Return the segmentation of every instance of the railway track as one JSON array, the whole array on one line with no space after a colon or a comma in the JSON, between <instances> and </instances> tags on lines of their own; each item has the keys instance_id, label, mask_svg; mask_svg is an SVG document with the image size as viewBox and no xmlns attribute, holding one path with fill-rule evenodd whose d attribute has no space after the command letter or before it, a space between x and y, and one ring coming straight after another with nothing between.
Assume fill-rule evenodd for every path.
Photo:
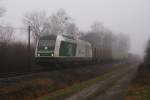
<instances>
[{"instance_id":1,"label":"railway track","mask_svg":"<svg viewBox=\"0 0 150 100\"><path fill-rule=\"evenodd\" d=\"M40 65L33 64L30 66L31 67L25 70L19 71L14 72L16 71L12 72L10 72L0 73L0 79L3 78L7 78L21 76L27 75L35 73L45 72L50 71L61 69L61 66L57 66L53 65L52 67L50 66L46 66L42 65L44 66Z\"/></svg>"},{"instance_id":2,"label":"railway track","mask_svg":"<svg viewBox=\"0 0 150 100\"><path fill-rule=\"evenodd\" d=\"M0 73L0 79L5 78L15 77L20 76L29 75L30 74L44 72L51 71L60 70L69 69L74 68L72 69L76 68L80 68L84 66L84 67L93 66L95 65L81 65L83 64L79 65L81 64L75 65L50 65L52 66L44 65L43 66L41 65L33 64L30 66L31 67L26 70L19 71L15 72ZM108 63L99 64L103 66L103 65L106 66L104 65L108 66L106 65L116 64L116 62L114 62L107 64ZM124 63L126 63L125 61Z\"/></svg>"},{"instance_id":3,"label":"railway track","mask_svg":"<svg viewBox=\"0 0 150 100\"><path fill-rule=\"evenodd\" d=\"M90 65L90 66L88 65L84 66L84 67L80 65L76 66L78 67L68 67L68 66L61 68L61 66L57 66L56 68L52 67L54 68L49 68L47 65L44 69L43 66L38 66L38 69L37 66L33 66L31 70L27 72L18 72L4 73L0 73L1 78L0 79L0 83L8 83L6 82L10 83L10 81L18 82L16 81L21 80L29 78L29 79L35 76L39 76L40 74L49 73L53 73L51 74L64 71L68 70L72 71L73 70L84 69L88 68L87 69L94 67L92 66L98 66L96 65ZM103 64L99 66L108 66L112 65L113 66L121 64L122 63L112 63L108 64ZM103 71L105 72L105 70L103 67L102 70ZM108 69L112 69L110 68L112 67L108 68ZM107 68L106 69L107 71Z\"/></svg>"}]
</instances>

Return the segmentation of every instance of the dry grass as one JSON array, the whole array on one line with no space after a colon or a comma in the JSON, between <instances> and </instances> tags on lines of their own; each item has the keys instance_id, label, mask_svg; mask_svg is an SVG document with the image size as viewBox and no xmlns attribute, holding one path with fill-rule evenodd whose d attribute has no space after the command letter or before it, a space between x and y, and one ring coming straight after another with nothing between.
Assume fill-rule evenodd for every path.
<instances>
[{"instance_id":1,"label":"dry grass","mask_svg":"<svg viewBox=\"0 0 150 100\"><path fill-rule=\"evenodd\" d=\"M137 77L133 82L128 88L128 91L126 97L125 95L125 100L150 100L150 71L143 66L142 65L142 69L141 67Z\"/></svg>"},{"instance_id":2,"label":"dry grass","mask_svg":"<svg viewBox=\"0 0 150 100\"><path fill-rule=\"evenodd\" d=\"M46 79L37 79L31 80L24 82L20 82L16 84L9 86L1 86L0 89L0 98L3 100L20 100L18 99L24 100L28 100L28 99L37 97L37 96L45 94L46 92L50 92L54 90L54 87L53 89L52 84L54 84L50 79L44 78Z\"/></svg>"},{"instance_id":3,"label":"dry grass","mask_svg":"<svg viewBox=\"0 0 150 100\"><path fill-rule=\"evenodd\" d=\"M96 77L89 79L88 80L75 83L72 85L68 87L61 89L58 90L54 92L47 94L44 96L38 98L38 100L63 100L68 97L74 94L75 93L76 93L82 90L83 89L88 87L92 85L93 84L97 83L99 81L104 80L109 77L113 75L114 71L117 72L115 71L121 72L119 71L123 69L127 67L122 65L122 67L118 68L113 68L109 71L105 73L102 75L97 75Z\"/></svg>"},{"instance_id":4,"label":"dry grass","mask_svg":"<svg viewBox=\"0 0 150 100\"><path fill-rule=\"evenodd\" d=\"M150 86L148 85L143 86L145 85L131 85L130 87L129 85L127 96L126 95L125 100L150 100Z\"/></svg>"},{"instance_id":5,"label":"dry grass","mask_svg":"<svg viewBox=\"0 0 150 100\"><path fill-rule=\"evenodd\" d=\"M103 80L107 78L112 75L111 71L110 73L107 73L101 76L97 76L96 78L92 79L79 83L73 85L69 87L62 89L59 90L55 92L45 96L39 98L39 100L62 100L67 97L68 97L73 94L85 88L86 88L95 83L98 81Z\"/></svg>"}]
</instances>

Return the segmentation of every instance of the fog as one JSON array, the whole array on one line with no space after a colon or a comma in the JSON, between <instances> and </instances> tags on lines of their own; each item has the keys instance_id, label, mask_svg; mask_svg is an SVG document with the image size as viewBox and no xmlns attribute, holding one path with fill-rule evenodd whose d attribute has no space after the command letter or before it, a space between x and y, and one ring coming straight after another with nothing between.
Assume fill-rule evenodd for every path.
<instances>
[{"instance_id":1,"label":"fog","mask_svg":"<svg viewBox=\"0 0 150 100\"><path fill-rule=\"evenodd\" d=\"M150 31L149 25L150 27L150 15L149 11L150 7L150 1L148 0L5 0L1 1L0 6L4 6L5 7L7 11L4 16L0 18L0 22L3 23L3 22L11 24L13 26L18 27L22 26L22 20L23 16L26 12L39 11L43 10L47 12L49 14L51 14L55 12L59 9L61 8L65 9L70 16L74 18L74 21L80 29L81 30L87 31L89 30L92 23L96 20L101 21L104 25L106 27L110 29L115 33L117 34L121 32L122 33L127 34L130 36L131 42L131 47L130 52L139 54L139 55L143 56L146 43L146 42L150 36L149 30Z\"/></svg>"}]
</instances>

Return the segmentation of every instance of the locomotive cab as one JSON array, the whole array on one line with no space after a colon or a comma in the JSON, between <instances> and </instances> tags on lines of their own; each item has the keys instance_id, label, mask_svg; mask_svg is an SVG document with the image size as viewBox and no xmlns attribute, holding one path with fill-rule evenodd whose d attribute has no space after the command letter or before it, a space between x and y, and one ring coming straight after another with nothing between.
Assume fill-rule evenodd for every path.
<instances>
[{"instance_id":1,"label":"locomotive cab","mask_svg":"<svg viewBox=\"0 0 150 100\"><path fill-rule=\"evenodd\" d=\"M50 35L52 36L46 36L40 37L40 38L37 44L35 56L38 57L53 57L54 55L55 44L56 40L56 36L54 35Z\"/></svg>"}]
</instances>

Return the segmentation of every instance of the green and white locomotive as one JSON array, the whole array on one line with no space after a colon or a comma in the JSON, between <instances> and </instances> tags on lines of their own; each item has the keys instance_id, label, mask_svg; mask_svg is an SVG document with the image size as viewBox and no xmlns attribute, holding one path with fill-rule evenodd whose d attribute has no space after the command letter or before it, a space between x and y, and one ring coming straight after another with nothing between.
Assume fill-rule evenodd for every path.
<instances>
[{"instance_id":1,"label":"green and white locomotive","mask_svg":"<svg viewBox=\"0 0 150 100\"><path fill-rule=\"evenodd\" d=\"M40 38L37 44L35 52L35 58L37 63L49 63L53 64L70 63L90 63L88 62L92 61L92 47L90 43L76 38L70 35L63 34L61 35L52 35L44 36L40 37Z\"/></svg>"}]
</instances>

